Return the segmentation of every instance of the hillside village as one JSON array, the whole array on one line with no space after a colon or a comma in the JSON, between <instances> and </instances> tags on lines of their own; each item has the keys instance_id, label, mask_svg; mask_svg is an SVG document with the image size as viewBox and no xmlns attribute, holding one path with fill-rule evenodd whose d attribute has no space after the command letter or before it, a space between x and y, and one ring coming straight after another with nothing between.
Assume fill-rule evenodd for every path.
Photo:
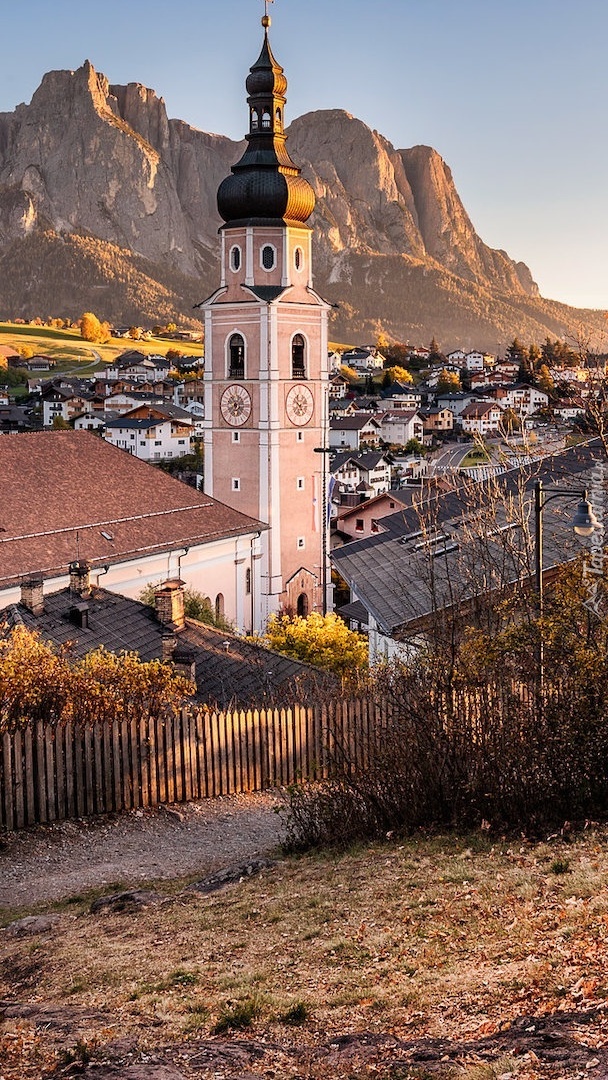
<instances>
[{"instance_id":1,"label":"hillside village","mask_svg":"<svg viewBox=\"0 0 608 1080\"><path fill-rule=\"evenodd\" d=\"M286 80L270 49L267 15L263 47L247 78L248 128L245 149L217 190L220 248L219 280L212 294L197 304L201 331L166 323L165 354L155 351L162 327L113 327L113 339L127 342L108 360L93 349L83 371L77 343L73 358L19 349L16 327L6 326L0 354L0 426L5 497L0 528L0 603L6 626L30 625L55 647L125 649L169 662L189 678L199 699L212 707L255 706L323 684L321 673L273 658L265 636L272 621L332 616L367 639L370 671L381 661L424 653L436 612L464 613L497 589L526 593L531 583L529 527L534 485L559 482L573 492L590 487L602 436L606 357L550 337L527 346L515 337L499 355L484 350L407 345L379 333L376 343L352 347L329 345L330 304L312 286L314 189L288 154L283 120ZM475 582L459 583L463 553L480 567L476 538L464 537L475 502L483 515L492 499L496 505L482 540L517 529L517 543ZM553 567L575 560L550 510L542 517ZM79 322L82 339L95 328L111 341L111 327L87 311ZM208 628L200 632L186 613L187 593L195 596ZM521 524L504 510L521 490ZM537 534L536 589L543 590L542 550ZM432 596L423 581L425 564L434 564ZM201 341L198 354L185 354L183 342Z\"/></svg>"},{"instance_id":2,"label":"hillside village","mask_svg":"<svg viewBox=\"0 0 608 1080\"><path fill-rule=\"evenodd\" d=\"M61 345L20 346L25 321L0 326L0 954L0 1080L69 1076L152 1080L357 1077L528 1080L608 1075L606 833L608 814L608 594L604 579L607 458L606 355L547 336L543 342L505 341L501 352L398 342L379 330L374 344L330 343L334 305L314 285L316 176L307 179L285 143L286 78L270 47L267 0L260 54L247 75L247 134L238 158L217 177L218 276L192 317L154 327L111 326L90 313L37 328L69 331ZM94 115L130 139L124 111L143 115L141 87L111 88L87 63L75 76L95 100ZM528 268L495 251L495 273L520 297L537 298ZM425 169L435 153L421 146L401 153L399 171ZM158 171L157 151L142 135L130 149L152 163L147 194ZM92 323L101 336L79 348Z\"/></svg>"}]
</instances>

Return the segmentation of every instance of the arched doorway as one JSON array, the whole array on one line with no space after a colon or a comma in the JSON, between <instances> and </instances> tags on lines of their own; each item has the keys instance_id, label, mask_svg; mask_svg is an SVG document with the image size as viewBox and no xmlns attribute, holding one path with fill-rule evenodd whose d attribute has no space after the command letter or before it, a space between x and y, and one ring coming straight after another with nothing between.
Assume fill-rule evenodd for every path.
<instances>
[{"instance_id":1,"label":"arched doorway","mask_svg":"<svg viewBox=\"0 0 608 1080\"><path fill-rule=\"evenodd\" d=\"M298 596L297 603L297 613L298 617L306 618L309 612L309 601L307 593L302 593Z\"/></svg>"}]
</instances>

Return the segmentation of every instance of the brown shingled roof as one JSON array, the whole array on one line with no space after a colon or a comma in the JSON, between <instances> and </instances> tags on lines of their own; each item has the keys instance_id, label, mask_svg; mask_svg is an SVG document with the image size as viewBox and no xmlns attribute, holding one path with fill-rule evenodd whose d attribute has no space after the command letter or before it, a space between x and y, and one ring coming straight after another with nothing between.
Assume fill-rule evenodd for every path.
<instances>
[{"instance_id":1,"label":"brown shingled roof","mask_svg":"<svg viewBox=\"0 0 608 1080\"><path fill-rule=\"evenodd\" d=\"M86 560L93 566L119 562L171 548L196 545L265 529L265 525L210 498L88 432L57 431L6 435L0 443L0 587L5 587L31 572L52 576L65 572L75 558Z\"/></svg>"}]
</instances>

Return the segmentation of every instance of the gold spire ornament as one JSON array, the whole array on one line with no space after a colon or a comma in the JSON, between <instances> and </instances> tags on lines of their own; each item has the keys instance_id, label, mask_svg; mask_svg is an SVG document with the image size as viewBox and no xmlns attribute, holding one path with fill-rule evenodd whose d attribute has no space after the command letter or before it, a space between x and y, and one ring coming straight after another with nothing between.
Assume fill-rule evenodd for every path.
<instances>
[{"instance_id":1,"label":"gold spire ornament","mask_svg":"<svg viewBox=\"0 0 608 1080\"><path fill-rule=\"evenodd\" d=\"M271 25L271 19L268 13L268 4L274 2L274 0L264 0L265 9L265 13L261 21L264 29L268 29Z\"/></svg>"}]
</instances>

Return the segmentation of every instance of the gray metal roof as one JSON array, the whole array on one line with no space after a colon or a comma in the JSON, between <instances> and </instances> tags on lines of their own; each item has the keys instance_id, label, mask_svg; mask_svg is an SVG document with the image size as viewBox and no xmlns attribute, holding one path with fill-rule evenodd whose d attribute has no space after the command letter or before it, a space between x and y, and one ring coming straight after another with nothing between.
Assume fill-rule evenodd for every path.
<instances>
[{"instance_id":1,"label":"gray metal roof","mask_svg":"<svg viewBox=\"0 0 608 1080\"><path fill-rule=\"evenodd\" d=\"M400 635L439 608L460 604L503 584L528 579L533 571L533 548L526 530L513 528L506 507L510 497L516 497L521 481L528 481L526 513L532 515L531 477L539 475L545 485L573 486L573 503L561 499L547 504L543 513L545 571L575 558L582 548L569 527L581 486L585 485L596 460L603 456L597 441L542 460L535 468L515 469L496 479L501 493L493 522L483 525L484 484L462 486L454 492L425 496L423 492L416 504L382 520L383 532L332 551L332 563L386 635ZM425 535L423 525L425 515L434 523ZM471 498L479 497L479 508L471 509ZM435 543L426 543L430 535L438 537ZM533 533L533 520L528 527Z\"/></svg>"}]
</instances>

